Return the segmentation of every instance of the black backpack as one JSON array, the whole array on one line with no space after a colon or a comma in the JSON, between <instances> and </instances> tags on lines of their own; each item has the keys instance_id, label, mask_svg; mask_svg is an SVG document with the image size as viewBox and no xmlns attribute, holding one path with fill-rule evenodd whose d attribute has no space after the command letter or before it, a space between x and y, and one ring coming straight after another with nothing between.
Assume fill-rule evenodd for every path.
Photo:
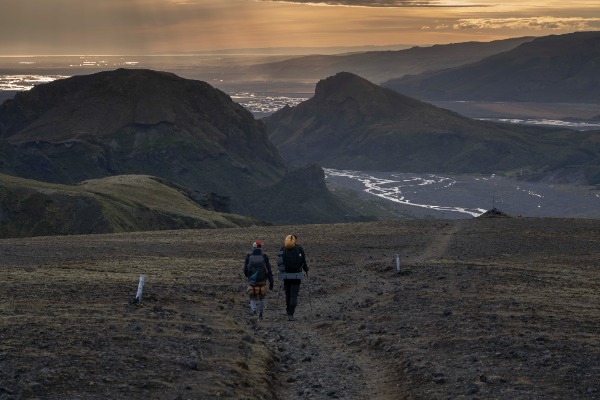
<instances>
[{"instance_id":1,"label":"black backpack","mask_svg":"<svg viewBox=\"0 0 600 400\"><path fill-rule=\"evenodd\" d=\"M278 253L276 259L279 272L297 273L302 272L302 266L304 265L304 261L299 247L297 246L292 249L282 248Z\"/></svg>"},{"instance_id":2,"label":"black backpack","mask_svg":"<svg viewBox=\"0 0 600 400\"><path fill-rule=\"evenodd\" d=\"M251 285L258 286L264 285L266 280L268 276L268 272L264 258L263 254L250 254L248 264L249 278L249 282Z\"/></svg>"}]
</instances>

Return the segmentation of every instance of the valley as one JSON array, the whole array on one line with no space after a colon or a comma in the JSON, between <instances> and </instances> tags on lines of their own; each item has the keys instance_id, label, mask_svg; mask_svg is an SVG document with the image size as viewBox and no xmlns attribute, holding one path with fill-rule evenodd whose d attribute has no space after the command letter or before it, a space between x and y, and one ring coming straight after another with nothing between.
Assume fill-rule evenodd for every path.
<instances>
[{"instance_id":1,"label":"valley","mask_svg":"<svg viewBox=\"0 0 600 400\"><path fill-rule=\"evenodd\" d=\"M522 181L495 175L458 175L349 171L345 170L325 169L327 183L334 187L343 187L357 192L359 197L367 202L382 199L386 201L385 207L399 212L398 218L409 215L416 218L429 218L460 219L476 217L493 208L513 216L563 218L600 218L600 191L597 187L568 184L554 184Z\"/></svg>"}]
</instances>

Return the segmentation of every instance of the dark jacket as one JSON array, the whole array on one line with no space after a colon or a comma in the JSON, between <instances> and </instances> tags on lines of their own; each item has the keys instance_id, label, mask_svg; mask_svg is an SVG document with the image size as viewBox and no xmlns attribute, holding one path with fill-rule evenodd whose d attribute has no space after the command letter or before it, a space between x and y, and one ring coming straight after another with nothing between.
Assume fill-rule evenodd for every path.
<instances>
[{"instance_id":1,"label":"dark jacket","mask_svg":"<svg viewBox=\"0 0 600 400\"><path fill-rule=\"evenodd\" d=\"M246 255L244 265L243 272L246 277L250 277L250 272L248 267L249 263L249 258L252 253L254 255L260 255L262 254L264 259L268 274L267 278L270 283L274 282L271 268L268 256L267 255L262 253L262 248L254 248L251 254L250 254L250 253Z\"/></svg>"},{"instance_id":2,"label":"dark jacket","mask_svg":"<svg viewBox=\"0 0 600 400\"><path fill-rule=\"evenodd\" d=\"M300 271L304 270L307 274L309 270L307 263L305 253L301 245L297 245L292 249L287 249L284 247L280 248L283 253L283 263L285 267L286 272ZM286 280L287 281L301 281L299 280Z\"/></svg>"}]
</instances>

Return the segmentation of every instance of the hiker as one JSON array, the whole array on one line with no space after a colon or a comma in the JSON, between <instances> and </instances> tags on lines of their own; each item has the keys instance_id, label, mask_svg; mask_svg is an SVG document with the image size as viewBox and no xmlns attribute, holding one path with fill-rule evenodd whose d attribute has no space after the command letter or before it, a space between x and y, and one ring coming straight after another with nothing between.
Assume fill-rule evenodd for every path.
<instances>
[{"instance_id":1,"label":"hiker","mask_svg":"<svg viewBox=\"0 0 600 400\"><path fill-rule=\"evenodd\" d=\"M288 235L285 239L283 246L278 254L278 267L281 272L285 272L284 279L284 285L286 297L286 306L287 316L289 321L294 321L294 314L297 304L303 270L308 278L308 268L305 253L301 245L297 245L297 235ZM291 276L294 278L289 278Z\"/></svg>"},{"instance_id":2,"label":"hiker","mask_svg":"<svg viewBox=\"0 0 600 400\"><path fill-rule=\"evenodd\" d=\"M246 255L243 270L244 274L248 279L248 286L247 291L249 295L250 299L251 314L256 316L257 306L257 301L259 304L259 320L263 320L264 304L264 299L266 295L266 281L269 280L269 289L273 290L273 276L268 256L262 253L262 247L263 243L260 241L253 242L253 248L252 252Z\"/></svg>"}]
</instances>

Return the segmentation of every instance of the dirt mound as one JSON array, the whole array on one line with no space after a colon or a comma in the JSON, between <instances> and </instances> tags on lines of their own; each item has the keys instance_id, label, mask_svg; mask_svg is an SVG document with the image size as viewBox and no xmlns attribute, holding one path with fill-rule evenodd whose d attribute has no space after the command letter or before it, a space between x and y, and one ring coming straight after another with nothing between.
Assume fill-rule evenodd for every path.
<instances>
[{"instance_id":1,"label":"dirt mound","mask_svg":"<svg viewBox=\"0 0 600 400\"><path fill-rule=\"evenodd\" d=\"M487 211L478 217L479 218L509 218L510 216L494 207L493 209Z\"/></svg>"}]
</instances>

